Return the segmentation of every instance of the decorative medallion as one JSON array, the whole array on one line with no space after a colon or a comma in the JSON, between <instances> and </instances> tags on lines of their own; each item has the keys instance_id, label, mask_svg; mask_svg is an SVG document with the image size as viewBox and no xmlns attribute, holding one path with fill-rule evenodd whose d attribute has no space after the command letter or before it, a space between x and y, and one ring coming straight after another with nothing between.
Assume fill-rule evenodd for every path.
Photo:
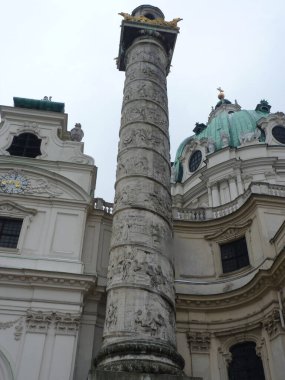
<instances>
[{"instance_id":1,"label":"decorative medallion","mask_svg":"<svg viewBox=\"0 0 285 380\"><path fill-rule=\"evenodd\" d=\"M0 177L0 192L11 194L19 194L24 192L27 187L28 187L29 183L28 179L18 172L16 171L12 171Z\"/></svg>"}]
</instances>

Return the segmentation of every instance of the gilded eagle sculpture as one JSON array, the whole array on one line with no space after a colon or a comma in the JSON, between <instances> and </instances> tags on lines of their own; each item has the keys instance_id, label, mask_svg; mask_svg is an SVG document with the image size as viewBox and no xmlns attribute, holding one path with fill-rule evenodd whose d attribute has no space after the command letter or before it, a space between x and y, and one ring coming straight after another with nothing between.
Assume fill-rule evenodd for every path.
<instances>
[{"instance_id":1,"label":"gilded eagle sculpture","mask_svg":"<svg viewBox=\"0 0 285 380\"><path fill-rule=\"evenodd\" d=\"M152 25L170 27L170 28L179 29L177 25L179 21L184 20L181 18L175 18L171 21L166 21L162 18L150 19L144 16L133 16L129 14L124 12L117 13L123 17L125 21L137 22L144 23Z\"/></svg>"}]
</instances>

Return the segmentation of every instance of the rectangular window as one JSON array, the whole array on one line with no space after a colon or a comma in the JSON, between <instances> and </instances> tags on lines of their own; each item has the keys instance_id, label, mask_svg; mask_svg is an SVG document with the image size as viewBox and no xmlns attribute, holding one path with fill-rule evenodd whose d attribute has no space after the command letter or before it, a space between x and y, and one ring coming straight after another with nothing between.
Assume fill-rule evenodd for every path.
<instances>
[{"instance_id":1,"label":"rectangular window","mask_svg":"<svg viewBox=\"0 0 285 380\"><path fill-rule=\"evenodd\" d=\"M245 237L240 239L220 246L221 250L221 257L222 263L223 273L226 273L234 271L249 265L249 260L247 248L246 241Z\"/></svg>"},{"instance_id":2,"label":"rectangular window","mask_svg":"<svg viewBox=\"0 0 285 380\"><path fill-rule=\"evenodd\" d=\"M22 225L23 220L21 219L8 218L0 217L0 247L15 248L17 248L17 245Z\"/></svg>"}]
</instances>

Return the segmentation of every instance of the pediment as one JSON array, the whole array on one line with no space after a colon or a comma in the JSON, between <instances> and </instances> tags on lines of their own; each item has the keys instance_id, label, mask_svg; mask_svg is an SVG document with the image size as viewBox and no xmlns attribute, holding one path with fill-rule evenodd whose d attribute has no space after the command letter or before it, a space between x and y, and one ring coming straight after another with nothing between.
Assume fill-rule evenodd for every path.
<instances>
[{"instance_id":1,"label":"pediment","mask_svg":"<svg viewBox=\"0 0 285 380\"><path fill-rule=\"evenodd\" d=\"M83 188L76 183L65 177L56 173L40 168L36 168L29 169L16 167L18 168L0 168L0 195L11 195L32 196L56 199L65 199L81 201L90 201L90 197Z\"/></svg>"},{"instance_id":2,"label":"pediment","mask_svg":"<svg viewBox=\"0 0 285 380\"><path fill-rule=\"evenodd\" d=\"M14 202L10 201L0 201L0 210L1 216L6 216L6 215L10 217L13 216L19 216L23 217L29 215L35 215L37 212L37 210L31 208L27 208Z\"/></svg>"},{"instance_id":3,"label":"pediment","mask_svg":"<svg viewBox=\"0 0 285 380\"><path fill-rule=\"evenodd\" d=\"M212 234L208 235L205 236L205 239L214 241L220 244L221 243L229 242L240 238L244 235L248 227L252 224L252 220L250 218L247 222L239 224L235 224L227 226L227 227Z\"/></svg>"}]
</instances>

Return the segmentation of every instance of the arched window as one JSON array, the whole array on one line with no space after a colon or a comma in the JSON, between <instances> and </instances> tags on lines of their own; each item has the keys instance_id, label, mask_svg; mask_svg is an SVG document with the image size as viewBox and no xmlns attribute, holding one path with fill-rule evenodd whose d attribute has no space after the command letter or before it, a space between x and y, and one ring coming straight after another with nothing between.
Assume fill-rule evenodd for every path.
<instances>
[{"instance_id":1,"label":"arched window","mask_svg":"<svg viewBox=\"0 0 285 380\"><path fill-rule=\"evenodd\" d=\"M29 157L34 158L40 155L41 155L40 147L41 143L42 140L40 139L35 135L31 133L23 133L21 134L13 137L13 140L11 146L6 150L13 156L18 156Z\"/></svg>"},{"instance_id":2,"label":"arched window","mask_svg":"<svg viewBox=\"0 0 285 380\"><path fill-rule=\"evenodd\" d=\"M245 342L234 345L230 349L232 356L232 360L229 365L228 372L229 376L229 380L265 380L264 372L262 362L260 357L256 353L256 344L253 342Z\"/></svg>"}]
</instances>

